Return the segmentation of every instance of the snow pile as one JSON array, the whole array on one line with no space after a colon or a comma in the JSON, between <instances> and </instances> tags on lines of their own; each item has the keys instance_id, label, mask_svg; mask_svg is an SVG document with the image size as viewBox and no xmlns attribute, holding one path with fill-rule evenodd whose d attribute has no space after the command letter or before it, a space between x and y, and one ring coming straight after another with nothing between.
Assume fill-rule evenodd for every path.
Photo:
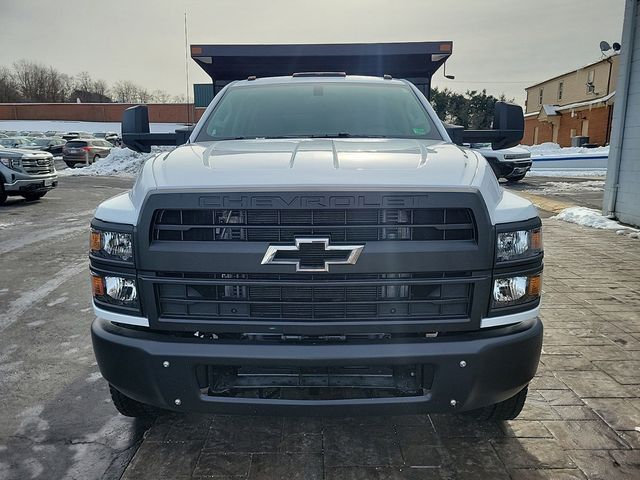
<instances>
[{"instance_id":1,"label":"snow pile","mask_svg":"<svg viewBox=\"0 0 640 480\"><path fill-rule=\"evenodd\" d=\"M585 207L576 206L564 209L558 214L551 218L588 227L600 229L613 230L620 235L627 235L633 238L640 238L640 230L625 226L616 221L606 217L596 210Z\"/></svg>"},{"instance_id":2,"label":"snow pile","mask_svg":"<svg viewBox=\"0 0 640 480\"><path fill-rule=\"evenodd\" d=\"M97 161L91 165L79 168L70 168L58 171L58 176L115 176L134 177L139 174L146 160L164 151L171 150L172 147L153 147L151 153L138 153L126 148L115 148L111 149L110 154L106 157Z\"/></svg>"},{"instance_id":3,"label":"snow pile","mask_svg":"<svg viewBox=\"0 0 640 480\"><path fill-rule=\"evenodd\" d=\"M537 157L569 155L582 156L589 156L594 155L601 156L609 154L609 146L592 148L578 147L560 147L558 143L546 142L541 144L532 146L522 145L518 146L529 151L534 159Z\"/></svg>"},{"instance_id":4,"label":"snow pile","mask_svg":"<svg viewBox=\"0 0 640 480\"><path fill-rule=\"evenodd\" d=\"M532 192L546 194L560 194L570 192L582 192L586 191L593 192L599 192L604 190L605 180L586 180L588 181L568 182L547 182L543 184L541 188L532 191Z\"/></svg>"}]
</instances>

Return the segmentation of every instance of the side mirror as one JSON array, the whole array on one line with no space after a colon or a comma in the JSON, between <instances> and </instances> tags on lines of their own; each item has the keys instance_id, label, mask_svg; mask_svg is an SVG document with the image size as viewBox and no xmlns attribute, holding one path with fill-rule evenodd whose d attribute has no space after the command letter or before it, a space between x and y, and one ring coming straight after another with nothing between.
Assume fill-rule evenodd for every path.
<instances>
[{"instance_id":1,"label":"side mirror","mask_svg":"<svg viewBox=\"0 0 640 480\"><path fill-rule=\"evenodd\" d=\"M121 127L122 131L122 136L134 134L146 134L150 133L148 115L148 106L138 105L124 110Z\"/></svg>"},{"instance_id":2,"label":"side mirror","mask_svg":"<svg viewBox=\"0 0 640 480\"><path fill-rule=\"evenodd\" d=\"M460 145L467 143L491 143L494 150L510 148L519 144L524 134L524 115L521 107L514 104L503 102L496 102L494 111L493 128L490 130L465 130L459 126L445 124L445 128L449 134L453 143Z\"/></svg>"},{"instance_id":3,"label":"side mirror","mask_svg":"<svg viewBox=\"0 0 640 480\"><path fill-rule=\"evenodd\" d=\"M497 102L495 106L493 125L493 129L502 132L502 137L492 142L492 148L496 150L508 148L518 145L523 137L524 131L524 117L522 109L519 105L503 102Z\"/></svg>"},{"instance_id":4,"label":"side mirror","mask_svg":"<svg viewBox=\"0 0 640 480\"><path fill-rule=\"evenodd\" d=\"M132 150L139 152L150 153L152 145L166 145L171 146L180 145L187 142L191 132L184 134L181 129L175 133L150 133L148 111L148 107L143 105L139 105L125 109L121 125L122 139L122 143Z\"/></svg>"}]
</instances>

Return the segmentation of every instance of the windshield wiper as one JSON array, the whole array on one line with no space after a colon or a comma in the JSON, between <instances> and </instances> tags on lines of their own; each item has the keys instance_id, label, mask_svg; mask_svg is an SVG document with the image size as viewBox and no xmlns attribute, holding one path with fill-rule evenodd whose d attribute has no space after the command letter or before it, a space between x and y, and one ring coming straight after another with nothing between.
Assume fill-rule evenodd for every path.
<instances>
[{"instance_id":1,"label":"windshield wiper","mask_svg":"<svg viewBox=\"0 0 640 480\"><path fill-rule=\"evenodd\" d=\"M319 134L310 135L311 138L388 138L387 136L383 135L356 134L345 132L341 132L337 133L333 133Z\"/></svg>"}]
</instances>

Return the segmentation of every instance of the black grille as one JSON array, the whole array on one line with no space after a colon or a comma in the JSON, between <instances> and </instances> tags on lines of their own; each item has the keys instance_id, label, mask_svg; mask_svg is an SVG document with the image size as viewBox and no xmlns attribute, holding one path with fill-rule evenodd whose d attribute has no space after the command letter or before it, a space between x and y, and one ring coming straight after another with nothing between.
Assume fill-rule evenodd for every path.
<instances>
[{"instance_id":1,"label":"black grille","mask_svg":"<svg viewBox=\"0 0 640 480\"><path fill-rule=\"evenodd\" d=\"M291 242L296 236L311 235L327 237L333 242L396 240L476 240L476 233L472 211L465 208L422 208L418 209L295 209L243 210L207 209L160 209L155 211L151 229L151 241L244 241L267 242Z\"/></svg>"},{"instance_id":2,"label":"black grille","mask_svg":"<svg viewBox=\"0 0 640 480\"><path fill-rule=\"evenodd\" d=\"M474 279L468 272L433 274L402 273L386 274L353 274L349 275L331 274L202 274L162 273L155 278L156 297L160 316L166 318L245 320L283 320L290 321L325 320L426 319L465 318L469 313Z\"/></svg>"},{"instance_id":3,"label":"black grille","mask_svg":"<svg viewBox=\"0 0 640 480\"><path fill-rule=\"evenodd\" d=\"M54 172L54 163L52 158L23 158L22 161L22 166L25 172L31 174L49 174Z\"/></svg>"}]
</instances>

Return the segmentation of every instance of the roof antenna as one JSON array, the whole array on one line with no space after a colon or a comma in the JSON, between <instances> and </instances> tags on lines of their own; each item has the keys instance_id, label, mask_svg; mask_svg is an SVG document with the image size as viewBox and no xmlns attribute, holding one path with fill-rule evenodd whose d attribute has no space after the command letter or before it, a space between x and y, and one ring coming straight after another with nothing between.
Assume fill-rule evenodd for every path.
<instances>
[{"instance_id":1,"label":"roof antenna","mask_svg":"<svg viewBox=\"0 0 640 480\"><path fill-rule=\"evenodd\" d=\"M190 98L189 93L189 66L188 62L189 58L188 37L187 18L187 13L185 9L184 16L184 26L185 48L185 64L186 86L186 106L187 120L187 124L191 124L191 113L189 103Z\"/></svg>"}]
</instances>

